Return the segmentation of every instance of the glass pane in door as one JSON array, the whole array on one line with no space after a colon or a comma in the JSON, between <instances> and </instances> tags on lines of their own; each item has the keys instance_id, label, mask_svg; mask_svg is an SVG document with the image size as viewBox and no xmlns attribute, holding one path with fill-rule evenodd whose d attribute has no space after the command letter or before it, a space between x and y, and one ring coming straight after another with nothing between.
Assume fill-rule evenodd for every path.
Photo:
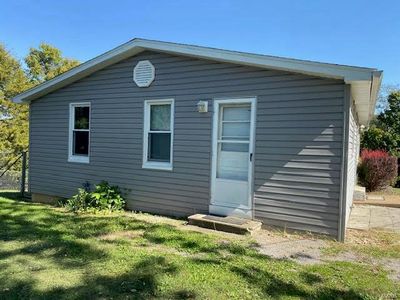
<instances>
[{"instance_id":1,"label":"glass pane in door","mask_svg":"<svg viewBox=\"0 0 400 300\"><path fill-rule=\"evenodd\" d=\"M251 111L251 106L249 105L239 105L235 107L231 106L232 107L224 107L223 110L223 120L226 121L250 121Z\"/></svg>"},{"instance_id":2,"label":"glass pane in door","mask_svg":"<svg viewBox=\"0 0 400 300\"><path fill-rule=\"evenodd\" d=\"M250 130L250 122L223 122L222 127L222 139L225 140L233 140L238 139L245 140L249 140Z\"/></svg>"},{"instance_id":3,"label":"glass pane in door","mask_svg":"<svg viewBox=\"0 0 400 300\"><path fill-rule=\"evenodd\" d=\"M222 142L218 146L218 157L217 178L226 179L239 180L248 181L248 173L249 155L248 150L249 144L226 144Z\"/></svg>"},{"instance_id":4,"label":"glass pane in door","mask_svg":"<svg viewBox=\"0 0 400 300\"><path fill-rule=\"evenodd\" d=\"M217 178L246 181L248 180L249 156L250 124L251 105L242 105L236 106L231 104L228 106L221 106L221 113L219 122L217 158Z\"/></svg>"}]
</instances>

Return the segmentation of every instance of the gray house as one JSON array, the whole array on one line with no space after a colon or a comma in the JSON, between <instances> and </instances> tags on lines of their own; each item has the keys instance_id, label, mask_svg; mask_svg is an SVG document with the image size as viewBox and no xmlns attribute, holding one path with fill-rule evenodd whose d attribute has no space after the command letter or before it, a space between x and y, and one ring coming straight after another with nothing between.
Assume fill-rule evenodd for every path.
<instances>
[{"instance_id":1,"label":"gray house","mask_svg":"<svg viewBox=\"0 0 400 300\"><path fill-rule=\"evenodd\" d=\"M196 213L206 213L220 215L235 215L259 220L266 224L330 234L342 240L352 201L359 144L359 127L367 124L372 117L382 74L375 69L306 61L149 40L134 39L15 97L14 102L30 103L30 189L34 202L59 197L71 197L84 182L96 183L104 179L129 190L127 204L129 209L176 216L186 216Z\"/></svg>"}]
</instances>

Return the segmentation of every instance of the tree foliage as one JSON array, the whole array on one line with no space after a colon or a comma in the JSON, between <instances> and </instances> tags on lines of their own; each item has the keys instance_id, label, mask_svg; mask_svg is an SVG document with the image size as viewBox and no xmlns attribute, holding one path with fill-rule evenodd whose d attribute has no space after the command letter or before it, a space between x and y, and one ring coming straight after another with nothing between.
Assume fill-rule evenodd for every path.
<instances>
[{"instance_id":1,"label":"tree foliage","mask_svg":"<svg viewBox=\"0 0 400 300\"><path fill-rule=\"evenodd\" d=\"M361 142L361 147L366 149L377 150L385 150L394 155L400 157L400 90L390 92L387 98L387 108L379 114L371 124L369 128L363 132Z\"/></svg>"},{"instance_id":2,"label":"tree foliage","mask_svg":"<svg viewBox=\"0 0 400 300\"><path fill-rule=\"evenodd\" d=\"M31 86L21 66L20 62L15 59L3 45L0 45L0 133L0 167L1 169L15 158L17 154L27 147L28 143L28 110L26 105L18 105L12 102L10 99L17 94L25 90Z\"/></svg>"},{"instance_id":3,"label":"tree foliage","mask_svg":"<svg viewBox=\"0 0 400 300\"><path fill-rule=\"evenodd\" d=\"M12 97L46 80L48 80L64 72L77 65L78 61L70 59L64 58L60 50L50 45L42 43L38 48L31 48L28 54L24 59L27 67L25 70L20 61L13 57L4 45L0 44L0 146L0 169L2 169L16 158L22 150L26 150L28 146L29 129L28 114L29 109L27 105L16 104L11 101Z\"/></svg>"},{"instance_id":4,"label":"tree foliage","mask_svg":"<svg viewBox=\"0 0 400 300\"><path fill-rule=\"evenodd\" d=\"M400 90L400 84L383 84L380 89L377 99L376 109L375 110L375 114L378 115L388 109L389 105L388 102L388 98L391 93L395 92Z\"/></svg>"},{"instance_id":5,"label":"tree foliage","mask_svg":"<svg viewBox=\"0 0 400 300\"><path fill-rule=\"evenodd\" d=\"M377 119L383 129L388 131L394 134L395 133L400 134L400 90L398 90L391 93L390 93L387 100L388 104L388 108L382 113L378 115Z\"/></svg>"},{"instance_id":6,"label":"tree foliage","mask_svg":"<svg viewBox=\"0 0 400 300\"><path fill-rule=\"evenodd\" d=\"M30 80L35 83L39 83L50 79L78 65L80 63L76 60L62 57L62 54L60 50L50 45L43 43L41 43L38 48L30 48L29 54L25 57L25 62L28 67L27 75Z\"/></svg>"}]
</instances>

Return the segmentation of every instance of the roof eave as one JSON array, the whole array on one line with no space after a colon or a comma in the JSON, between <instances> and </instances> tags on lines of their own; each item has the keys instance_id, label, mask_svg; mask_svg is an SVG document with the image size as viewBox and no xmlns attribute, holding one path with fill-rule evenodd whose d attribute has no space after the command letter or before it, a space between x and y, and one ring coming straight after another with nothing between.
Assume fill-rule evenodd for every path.
<instances>
[{"instance_id":1,"label":"roof eave","mask_svg":"<svg viewBox=\"0 0 400 300\"><path fill-rule=\"evenodd\" d=\"M198 58L270 69L273 69L335 79L339 79L351 85L356 85L362 82L363 90L366 93L366 85L369 85L370 96L368 100L369 108L365 124L372 118L376 101L376 95L380 85L382 72L375 69L349 66L332 64L255 54L224 50L204 47L141 39L134 39L128 42L90 60L54 78L39 85L16 96L12 100L18 103L29 102L65 86L89 75L96 71L141 52L145 50L150 50L188 56Z\"/></svg>"},{"instance_id":2,"label":"roof eave","mask_svg":"<svg viewBox=\"0 0 400 300\"><path fill-rule=\"evenodd\" d=\"M370 105L368 123L365 125L369 125L369 123L373 118L375 114L375 109L379 91L383 77L383 71L374 71L372 75L371 90L371 94Z\"/></svg>"}]
</instances>

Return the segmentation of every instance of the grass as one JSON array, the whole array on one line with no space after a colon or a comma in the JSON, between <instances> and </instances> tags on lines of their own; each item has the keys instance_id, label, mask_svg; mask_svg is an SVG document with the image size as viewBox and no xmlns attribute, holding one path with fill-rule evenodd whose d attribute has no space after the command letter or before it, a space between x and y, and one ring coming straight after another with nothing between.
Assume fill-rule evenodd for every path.
<instances>
[{"instance_id":1,"label":"grass","mask_svg":"<svg viewBox=\"0 0 400 300\"><path fill-rule=\"evenodd\" d=\"M248 239L240 240L223 238L217 234L209 234L185 230L176 225L183 222L155 217L123 213L88 215L76 215L57 208L20 201L15 194L2 192L0 196L0 299L80 299L84 298L143 299L288 299L304 298L325 299L376 299L400 297L400 286L388 278L388 274L382 268L350 262L335 262L306 266L287 260L276 260L259 254Z\"/></svg>"},{"instance_id":2,"label":"grass","mask_svg":"<svg viewBox=\"0 0 400 300\"><path fill-rule=\"evenodd\" d=\"M392 191L392 193L400 196L400 188L393 188Z\"/></svg>"},{"instance_id":3,"label":"grass","mask_svg":"<svg viewBox=\"0 0 400 300\"><path fill-rule=\"evenodd\" d=\"M394 232L372 231L366 231L348 230L346 243L339 243L331 242L328 248L324 249L324 253L328 255L335 255L346 252L351 252L369 258L395 258L400 259L400 234Z\"/></svg>"}]
</instances>

